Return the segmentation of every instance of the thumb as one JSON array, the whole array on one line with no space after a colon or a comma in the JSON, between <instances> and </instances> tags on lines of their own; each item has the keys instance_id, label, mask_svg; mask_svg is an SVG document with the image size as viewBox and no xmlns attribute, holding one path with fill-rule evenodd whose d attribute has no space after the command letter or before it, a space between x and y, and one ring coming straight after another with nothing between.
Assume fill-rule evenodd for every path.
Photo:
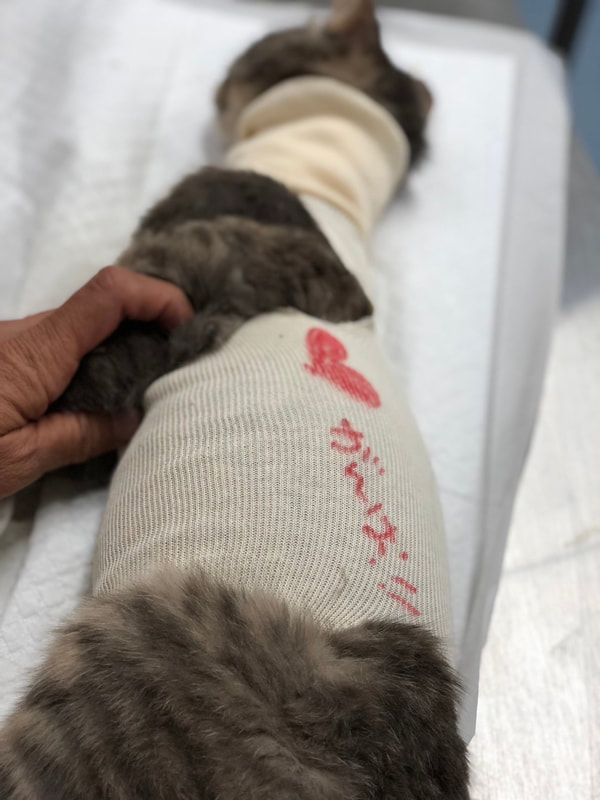
<instances>
[{"instance_id":1,"label":"thumb","mask_svg":"<svg viewBox=\"0 0 600 800\"><path fill-rule=\"evenodd\" d=\"M139 425L141 415L130 412L120 416L96 415L81 413L57 413L48 415L33 423L0 437L0 497L8 496L18 491L50 471L62 467L82 462L125 445L131 438Z\"/></svg>"}]
</instances>

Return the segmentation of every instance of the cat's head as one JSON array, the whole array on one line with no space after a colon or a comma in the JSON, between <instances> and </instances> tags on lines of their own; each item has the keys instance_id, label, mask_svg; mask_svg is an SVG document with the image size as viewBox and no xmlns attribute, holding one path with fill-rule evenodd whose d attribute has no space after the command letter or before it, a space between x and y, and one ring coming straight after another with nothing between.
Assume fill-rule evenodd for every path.
<instances>
[{"instance_id":1,"label":"cat's head","mask_svg":"<svg viewBox=\"0 0 600 800\"><path fill-rule=\"evenodd\" d=\"M311 23L304 27L286 30L270 34L254 44L233 63L225 79L217 91L216 100L223 128L230 133L234 130L237 119L245 107L260 94L277 84L288 79L308 75L324 76L342 81L365 93L389 111L403 129L410 143L412 160L418 159L424 148L424 128L432 101L431 95L424 83L393 65L383 49L373 0L332 0L332 8L328 19L322 26Z\"/></svg>"}]
</instances>

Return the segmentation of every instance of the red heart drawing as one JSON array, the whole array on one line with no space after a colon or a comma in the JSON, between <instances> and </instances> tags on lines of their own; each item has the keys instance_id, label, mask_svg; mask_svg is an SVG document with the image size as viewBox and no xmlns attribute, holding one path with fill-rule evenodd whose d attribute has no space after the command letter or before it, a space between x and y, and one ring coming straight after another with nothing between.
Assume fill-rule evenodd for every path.
<instances>
[{"instance_id":1,"label":"red heart drawing","mask_svg":"<svg viewBox=\"0 0 600 800\"><path fill-rule=\"evenodd\" d=\"M373 408L381 407L381 401L377 392L367 379L357 371L343 363L348 357L348 353L344 345L327 331L317 328L311 328L306 335L306 345L313 363L304 365L308 372L324 378L355 399Z\"/></svg>"}]
</instances>

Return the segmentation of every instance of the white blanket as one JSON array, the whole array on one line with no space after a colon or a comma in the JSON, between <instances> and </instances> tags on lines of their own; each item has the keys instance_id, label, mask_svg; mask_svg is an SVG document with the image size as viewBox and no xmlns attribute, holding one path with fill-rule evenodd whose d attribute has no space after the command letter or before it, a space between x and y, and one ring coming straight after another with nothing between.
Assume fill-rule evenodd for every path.
<instances>
[{"instance_id":1,"label":"white blanket","mask_svg":"<svg viewBox=\"0 0 600 800\"><path fill-rule=\"evenodd\" d=\"M385 219L376 238L379 290L377 324L428 446L439 484L447 531L459 662L468 689L463 729L468 737L473 729L479 659L492 607L513 500L535 417L562 263L567 123L561 76L555 60L532 40L520 34L414 14L383 12L387 49L401 63L429 82L436 100L431 122L431 153ZM0 274L0 317L17 316L54 305L121 250L140 213L185 172L219 156L210 98L227 62L247 43L265 30L305 19L307 9L231 2L186 2L182 0L72 0L68 2L4 0L0 13L0 221L4 256ZM89 562L105 498L103 490L81 491L75 484L51 478L44 480L29 536L13 520L0 551L0 716L10 709L30 667L38 662L52 627L68 613L87 586Z\"/></svg>"}]
</instances>

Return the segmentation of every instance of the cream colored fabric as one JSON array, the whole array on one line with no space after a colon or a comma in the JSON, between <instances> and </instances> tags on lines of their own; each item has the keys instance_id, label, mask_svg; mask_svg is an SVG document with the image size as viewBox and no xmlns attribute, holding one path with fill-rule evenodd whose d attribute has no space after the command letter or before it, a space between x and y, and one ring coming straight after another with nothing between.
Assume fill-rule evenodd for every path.
<instances>
[{"instance_id":1,"label":"cream colored fabric","mask_svg":"<svg viewBox=\"0 0 600 800\"><path fill-rule=\"evenodd\" d=\"M338 81L319 77L301 77L278 85L262 95L244 111L238 123L238 144L228 153L227 162L233 168L254 170L275 177L297 194L317 197L346 213L362 232L368 233L391 198L408 166L410 151L406 136L390 114L364 94Z\"/></svg>"},{"instance_id":2,"label":"cream colored fabric","mask_svg":"<svg viewBox=\"0 0 600 800\"><path fill-rule=\"evenodd\" d=\"M198 564L231 586L269 590L332 628L381 617L423 623L448 642L450 630L449 597L444 536L435 483L417 428L402 394L391 380L370 320L334 326L292 310L263 315L244 325L219 352L203 357L157 381L146 393L147 415L114 475L95 560L94 592L110 592L166 562L188 567ZM350 270L366 281L368 260L364 238L346 213L324 201L321 192L302 198ZM392 187L376 187L364 208L378 209Z\"/></svg>"}]
</instances>

